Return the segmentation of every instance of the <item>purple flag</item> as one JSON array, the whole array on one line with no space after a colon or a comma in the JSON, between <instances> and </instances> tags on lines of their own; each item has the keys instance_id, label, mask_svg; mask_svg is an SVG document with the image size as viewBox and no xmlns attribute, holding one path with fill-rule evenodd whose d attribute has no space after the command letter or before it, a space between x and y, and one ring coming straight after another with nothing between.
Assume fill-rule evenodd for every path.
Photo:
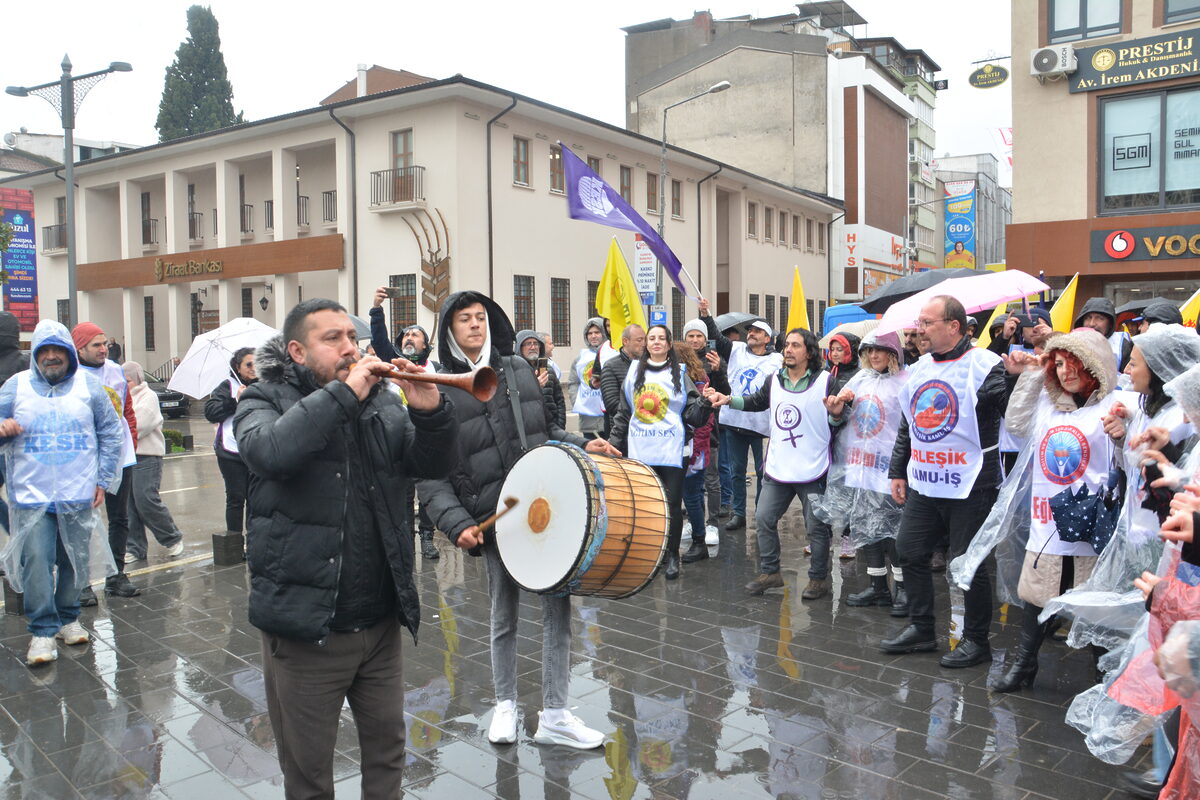
<instances>
[{"instance_id":1,"label":"purple flag","mask_svg":"<svg viewBox=\"0 0 1200 800\"><path fill-rule=\"evenodd\" d=\"M570 148L560 142L564 168L569 217L640 233L648 246L658 259L674 284L685 297L688 293L680 279L681 263L654 228L640 215L609 185L572 152Z\"/></svg>"}]
</instances>

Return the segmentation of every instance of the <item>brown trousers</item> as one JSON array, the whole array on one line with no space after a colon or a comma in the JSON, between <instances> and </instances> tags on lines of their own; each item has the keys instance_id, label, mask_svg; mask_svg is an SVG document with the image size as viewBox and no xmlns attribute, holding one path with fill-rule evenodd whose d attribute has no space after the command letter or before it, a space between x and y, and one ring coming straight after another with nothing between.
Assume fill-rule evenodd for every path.
<instances>
[{"instance_id":1,"label":"brown trousers","mask_svg":"<svg viewBox=\"0 0 1200 800\"><path fill-rule=\"evenodd\" d=\"M401 628L394 618L358 632L329 634L323 645L262 633L263 670L269 714L288 800L333 799L333 760L340 713L347 698L358 731L361 760L362 799L367 800L389 800L399 797L405 753L404 686L402 677Z\"/></svg>"}]
</instances>

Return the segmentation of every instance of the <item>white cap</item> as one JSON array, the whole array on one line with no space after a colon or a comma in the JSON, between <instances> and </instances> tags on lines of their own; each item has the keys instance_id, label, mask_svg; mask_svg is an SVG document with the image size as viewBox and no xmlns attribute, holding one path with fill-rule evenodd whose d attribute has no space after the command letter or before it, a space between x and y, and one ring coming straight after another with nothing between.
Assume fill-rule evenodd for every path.
<instances>
[{"instance_id":1,"label":"white cap","mask_svg":"<svg viewBox=\"0 0 1200 800\"><path fill-rule=\"evenodd\" d=\"M762 320L756 320L750 323L750 327L757 328L766 332L768 336L774 336L774 333L770 325L766 322Z\"/></svg>"}]
</instances>

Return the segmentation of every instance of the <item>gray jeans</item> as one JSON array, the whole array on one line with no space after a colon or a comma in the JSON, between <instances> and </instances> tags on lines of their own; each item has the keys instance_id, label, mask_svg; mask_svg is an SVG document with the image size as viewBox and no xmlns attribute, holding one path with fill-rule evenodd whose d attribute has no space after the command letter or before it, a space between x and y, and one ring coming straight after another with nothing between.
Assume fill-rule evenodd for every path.
<instances>
[{"instance_id":1,"label":"gray jeans","mask_svg":"<svg viewBox=\"0 0 1200 800\"><path fill-rule=\"evenodd\" d=\"M129 502L129 533L126 550L143 559L147 553L147 539L145 530L148 526L159 543L165 547L172 547L182 539L182 534L162 500L159 493L162 473L163 458L158 456L137 455L137 463L130 472L132 483Z\"/></svg>"},{"instance_id":2,"label":"gray jeans","mask_svg":"<svg viewBox=\"0 0 1200 800\"><path fill-rule=\"evenodd\" d=\"M798 497L802 500L806 531L812 552L808 574L810 579L823 580L829 576L830 547L832 531L828 523L822 522L813 515L812 500L825 491L825 477L806 483L780 483L764 476L761 492L756 505L756 525L761 573L777 573L780 569L780 541L778 531L779 521L788 508L793 498Z\"/></svg>"},{"instance_id":3,"label":"gray jeans","mask_svg":"<svg viewBox=\"0 0 1200 800\"><path fill-rule=\"evenodd\" d=\"M496 701L517 700L517 634L521 590L505 571L495 547L483 547L491 604L491 657ZM570 619L571 609L569 596L559 597L541 594L542 616L542 678L543 708L560 709L566 707L570 673L569 668L571 633Z\"/></svg>"}]
</instances>

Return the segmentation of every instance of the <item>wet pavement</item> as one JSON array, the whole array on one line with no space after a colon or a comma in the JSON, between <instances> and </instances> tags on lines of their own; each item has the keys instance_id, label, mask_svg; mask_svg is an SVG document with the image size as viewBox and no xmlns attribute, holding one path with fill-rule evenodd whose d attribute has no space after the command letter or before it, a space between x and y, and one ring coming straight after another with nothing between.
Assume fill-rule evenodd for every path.
<instances>
[{"instance_id":1,"label":"wet pavement","mask_svg":"<svg viewBox=\"0 0 1200 800\"><path fill-rule=\"evenodd\" d=\"M752 599L741 588L755 573L753 534L723 532L717 557L684 568L680 581L658 580L628 600L574 599L571 704L574 713L609 736L604 749L584 752L532 743L540 701L540 604L528 595L519 632L520 737L516 745L493 747L484 736L493 700L488 643L488 597L482 564L438 538L441 560L416 564L423 616L419 646L405 640L406 711L408 719L407 794L419 798L769 798L1004 798L1118 798L1118 769L1095 760L1063 718L1071 698L1092 682L1091 657L1047 642L1034 688L1011 696L988 693L989 669L944 670L933 653L891 657L877 652L877 641L900 627L883 608L849 608L844 597L866 585L865 568L853 560L834 565L832 598L801 602L798 594L807 581L800 514L793 508L781 526L785 587ZM22 663L28 640L23 618L4 614L0 629L0 798L276 798L284 795L264 699L257 631L248 623L246 567L213 567L210 534L223 527L223 488L208 442L211 426L192 420L200 450L166 460L162 489L185 534L185 554L171 562L153 542L150 559L130 566L142 596L85 609L81 621L95 638L87 647L61 647L57 664L31 671ZM343 714L334 763L339 797L359 797L358 746L349 710ZM1019 613L1008 624L1002 608L994 630L992 676L999 672L1016 641ZM944 581L937 579L939 611L948 607Z\"/></svg>"}]
</instances>

